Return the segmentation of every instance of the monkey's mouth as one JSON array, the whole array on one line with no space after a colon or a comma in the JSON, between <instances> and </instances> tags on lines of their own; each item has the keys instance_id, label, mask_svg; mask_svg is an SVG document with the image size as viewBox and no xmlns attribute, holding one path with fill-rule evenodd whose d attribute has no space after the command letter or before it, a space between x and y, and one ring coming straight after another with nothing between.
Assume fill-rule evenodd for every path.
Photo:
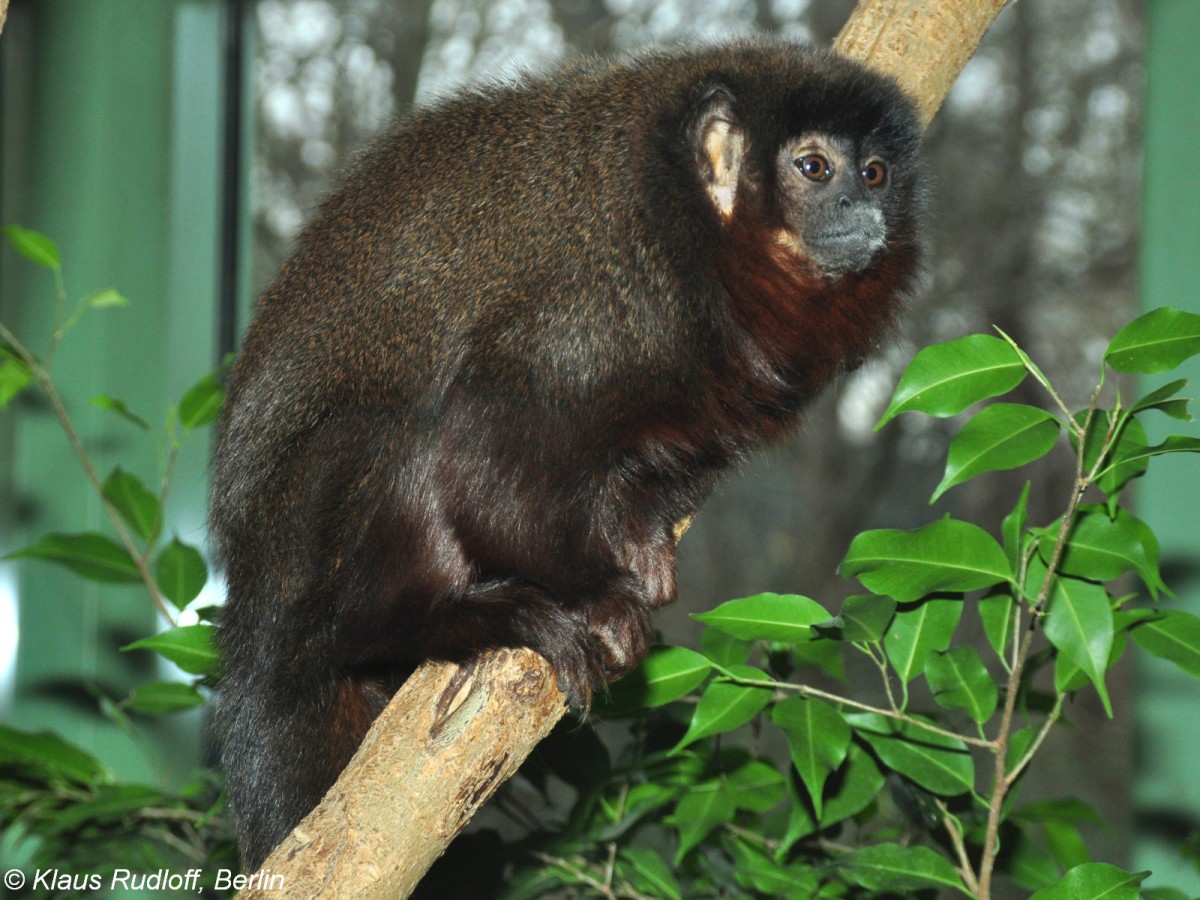
<instances>
[{"instance_id":1,"label":"monkey's mouth","mask_svg":"<svg viewBox=\"0 0 1200 900\"><path fill-rule=\"evenodd\" d=\"M805 243L811 258L826 275L835 276L863 271L885 246L884 235L874 229L859 227L841 230L806 234Z\"/></svg>"}]
</instances>

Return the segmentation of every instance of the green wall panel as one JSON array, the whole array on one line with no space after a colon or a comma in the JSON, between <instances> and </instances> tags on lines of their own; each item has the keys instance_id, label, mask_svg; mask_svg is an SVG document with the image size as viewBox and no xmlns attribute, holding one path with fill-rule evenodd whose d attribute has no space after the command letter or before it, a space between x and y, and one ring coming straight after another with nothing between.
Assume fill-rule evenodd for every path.
<instances>
[{"instance_id":1,"label":"green wall panel","mask_svg":"<svg viewBox=\"0 0 1200 900\"><path fill-rule=\"evenodd\" d=\"M1195 51L1200 35L1200 4L1190 0L1156 0L1148 5L1147 82L1142 246L1140 251L1142 304L1145 309L1166 305L1200 312L1200 168L1196 164L1196 149L1200 144L1200 72ZM1181 856L1178 849L1189 828L1200 829L1200 685L1170 665L1138 653L1136 681L1138 737L1134 792L1139 836L1134 851L1134 868L1154 870L1153 884L1174 885L1200 897L1200 877L1194 864ZM1173 605L1200 614L1200 467L1194 455L1156 459L1152 478L1139 486L1136 498L1140 514L1152 525L1162 541L1164 578L1179 595ZM1193 359L1184 369L1194 399L1200 386L1200 363ZM1167 433L1166 422L1151 441Z\"/></svg>"}]
</instances>

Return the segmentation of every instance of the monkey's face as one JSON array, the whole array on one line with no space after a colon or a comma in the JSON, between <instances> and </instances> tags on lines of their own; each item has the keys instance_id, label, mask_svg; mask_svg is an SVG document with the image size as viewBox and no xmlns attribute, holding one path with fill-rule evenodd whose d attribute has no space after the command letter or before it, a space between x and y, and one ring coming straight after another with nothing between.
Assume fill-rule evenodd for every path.
<instances>
[{"instance_id":1,"label":"monkey's face","mask_svg":"<svg viewBox=\"0 0 1200 900\"><path fill-rule=\"evenodd\" d=\"M886 245L887 229L884 209L891 183L889 161L879 154L862 149L857 142L846 138L813 133L787 141L778 153L775 162L776 180L783 224L780 239L802 257L807 258L820 273L830 278L864 270Z\"/></svg>"},{"instance_id":2,"label":"monkey's face","mask_svg":"<svg viewBox=\"0 0 1200 900\"><path fill-rule=\"evenodd\" d=\"M894 250L913 244L920 204L917 160L920 132L913 112L901 94L876 96L889 85L852 79L823 91L787 90L764 100L747 87L748 102L740 103L731 88L719 85L709 89L698 102L689 134L700 180L727 233L753 234L763 243L775 265L810 278L831 282L868 272ZM744 278L756 268L747 258L732 261ZM737 254L746 255L748 244L744 238L739 240ZM902 267L911 275L911 261Z\"/></svg>"}]
</instances>

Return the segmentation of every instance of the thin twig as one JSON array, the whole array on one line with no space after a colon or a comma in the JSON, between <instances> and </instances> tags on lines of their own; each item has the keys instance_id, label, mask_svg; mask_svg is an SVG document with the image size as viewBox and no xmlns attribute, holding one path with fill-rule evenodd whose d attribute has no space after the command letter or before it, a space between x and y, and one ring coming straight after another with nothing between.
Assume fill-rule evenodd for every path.
<instances>
[{"instance_id":1,"label":"thin twig","mask_svg":"<svg viewBox=\"0 0 1200 900\"><path fill-rule=\"evenodd\" d=\"M1015 783L1024 769L1028 766L1048 735L1051 728L1061 717L1065 694L1060 692L1056 697L1055 705L1040 728L1034 740L1024 755L1009 771L1006 777L1009 789Z\"/></svg>"},{"instance_id":2,"label":"thin twig","mask_svg":"<svg viewBox=\"0 0 1200 900\"><path fill-rule=\"evenodd\" d=\"M948 808L942 799L935 797L934 801L941 814L943 826L947 833L958 861L958 867L959 873L969 891L973 894L978 893L979 883L968 854L961 830L957 821L950 813Z\"/></svg>"}]
</instances>

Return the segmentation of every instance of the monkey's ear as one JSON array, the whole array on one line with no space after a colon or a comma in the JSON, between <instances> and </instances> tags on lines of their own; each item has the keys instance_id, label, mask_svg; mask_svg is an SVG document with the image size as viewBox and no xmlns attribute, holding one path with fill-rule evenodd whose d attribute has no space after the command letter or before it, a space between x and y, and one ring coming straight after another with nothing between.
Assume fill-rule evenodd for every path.
<instances>
[{"instance_id":1,"label":"monkey's ear","mask_svg":"<svg viewBox=\"0 0 1200 900\"><path fill-rule=\"evenodd\" d=\"M728 220L732 215L746 144L744 132L735 113L735 100L731 91L722 85L710 89L697 106L693 114L689 135L701 179L715 207L722 218Z\"/></svg>"}]
</instances>

